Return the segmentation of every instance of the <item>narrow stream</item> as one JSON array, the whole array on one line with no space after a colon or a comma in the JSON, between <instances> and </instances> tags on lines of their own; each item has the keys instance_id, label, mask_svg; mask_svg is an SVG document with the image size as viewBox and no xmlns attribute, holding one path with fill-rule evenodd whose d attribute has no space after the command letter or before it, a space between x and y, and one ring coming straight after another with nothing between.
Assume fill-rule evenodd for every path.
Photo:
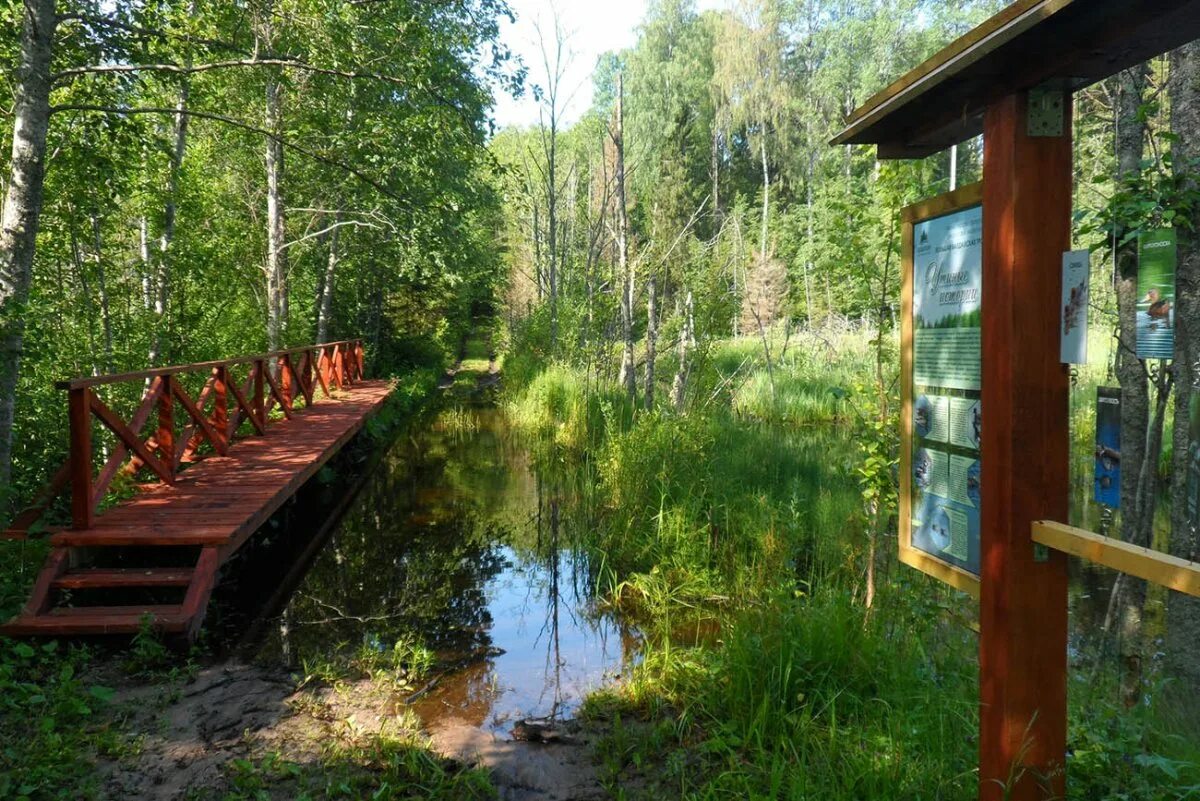
<instances>
[{"instance_id":1,"label":"narrow stream","mask_svg":"<svg viewBox=\"0 0 1200 801\"><path fill-rule=\"evenodd\" d=\"M411 706L429 728L450 720L492 732L507 731L518 718L570 718L588 692L621 675L638 656L637 633L596 608L593 595L595 569L578 539L588 521L574 519L582 505L568 502L573 493L568 477L538 472L527 450L509 430L502 412L490 407L453 407L393 443L376 461L340 466L335 471L364 474L357 483L326 474L327 490L307 491L279 528L278 540L296 536L295 553L283 558L268 545L239 567L241 585L253 574L261 586L282 585L286 597L250 604L269 611L248 625L229 612L224 627L246 631L240 649L268 662L283 663L308 671L334 656L351 658L365 651L389 652L399 643L421 642L436 653L437 667L396 701ZM346 507L336 522L321 521L340 502Z\"/></svg>"}]
</instances>

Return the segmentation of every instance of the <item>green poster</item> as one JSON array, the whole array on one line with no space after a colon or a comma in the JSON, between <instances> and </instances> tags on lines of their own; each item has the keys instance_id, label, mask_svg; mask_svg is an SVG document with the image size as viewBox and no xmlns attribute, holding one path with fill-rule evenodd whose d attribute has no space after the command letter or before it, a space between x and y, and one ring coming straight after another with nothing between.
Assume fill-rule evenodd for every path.
<instances>
[{"instance_id":1,"label":"green poster","mask_svg":"<svg viewBox=\"0 0 1200 801\"><path fill-rule=\"evenodd\" d=\"M1150 358L1169 359L1173 357L1174 349L1176 252L1176 235L1174 229L1162 229L1143 233L1139 238L1138 301L1136 318L1137 334L1137 356L1142 359Z\"/></svg>"}]
</instances>

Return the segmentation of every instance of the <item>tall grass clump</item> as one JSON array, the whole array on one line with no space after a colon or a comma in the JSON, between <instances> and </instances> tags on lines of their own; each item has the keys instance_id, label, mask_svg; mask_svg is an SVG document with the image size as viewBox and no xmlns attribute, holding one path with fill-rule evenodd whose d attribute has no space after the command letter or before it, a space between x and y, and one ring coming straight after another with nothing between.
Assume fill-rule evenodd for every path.
<instances>
[{"instance_id":1,"label":"tall grass clump","mask_svg":"<svg viewBox=\"0 0 1200 801\"><path fill-rule=\"evenodd\" d=\"M590 382L583 371L560 364L551 364L533 377L526 386L509 399L505 409L514 426L537 441L546 442L579 454L601 442L610 427L618 427L631 417L627 401L622 394L610 389L603 389Z\"/></svg>"}]
</instances>

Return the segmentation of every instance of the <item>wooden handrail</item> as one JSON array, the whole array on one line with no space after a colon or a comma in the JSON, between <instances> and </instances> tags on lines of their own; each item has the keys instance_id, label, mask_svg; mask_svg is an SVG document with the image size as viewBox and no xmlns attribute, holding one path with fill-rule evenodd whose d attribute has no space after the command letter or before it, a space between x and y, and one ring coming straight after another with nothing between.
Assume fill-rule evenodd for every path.
<instances>
[{"instance_id":1,"label":"wooden handrail","mask_svg":"<svg viewBox=\"0 0 1200 801\"><path fill-rule=\"evenodd\" d=\"M240 356L227 359L154 368L143 371L75 378L55 382L55 389L67 390L132 381L140 381L150 378L245 364L336 346L357 346L360 350L362 346L361 340L343 340L334 342L324 343L273 351L266 353Z\"/></svg>"},{"instance_id":2,"label":"wooden handrail","mask_svg":"<svg viewBox=\"0 0 1200 801\"><path fill-rule=\"evenodd\" d=\"M1034 542L1134 576L1185 594L1200 596L1200 564L1151 549L1135 545L1064 524L1048 521L1035 521L1032 525L1032 538Z\"/></svg>"},{"instance_id":3,"label":"wooden handrail","mask_svg":"<svg viewBox=\"0 0 1200 801\"><path fill-rule=\"evenodd\" d=\"M54 385L68 394L69 456L52 481L0 537L21 539L65 489L71 488L72 528L85 529L93 526L97 510L118 472L133 476L146 467L163 483L172 484L181 465L201 458L198 449L207 442L216 454L225 456L243 422L250 422L254 434L265 435L271 411L277 404L286 418L291 418L298 402L306 408L314 404L318 387L329 398L332 389L343 390L363 379L365 362L362 340L353 339L274 351L263 354L61 381ZM149 381L134 415L126 422L99 398L94 388L113 384ZM93 470L92 429L96 420L116 437L116 444L98 473ZM208 374L203 388L193 399L182 386L177 376L199 372ZM248 366L243 385L233 376L233 368ZM154 419L152 435L143 438L141 431ZM176 418L184 423L177 432Z\"/></svg>"}]
</instances>

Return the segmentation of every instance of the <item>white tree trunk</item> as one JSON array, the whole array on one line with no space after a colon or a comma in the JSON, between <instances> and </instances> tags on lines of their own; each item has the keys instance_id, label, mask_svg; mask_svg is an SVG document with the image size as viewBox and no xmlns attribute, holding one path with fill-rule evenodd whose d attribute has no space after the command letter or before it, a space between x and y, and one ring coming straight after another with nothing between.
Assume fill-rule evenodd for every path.
<instances>
[{"instance_id":1,"label":"white tree trunk","mask_svg":"<svg viewBox=\"0 0 1200 801\"><path fill-rule=\"evenodd\" d=\"M679 365L672 385L671 402L677 412L682 412L684 408L686 388L689 371L689 350L694 344L694 307L692 293L689 289L686 296L683 325L681 329L678 346Z\"/></svg>"},{"instance_id":2,"label":"white tree trunk","mask_svg":"<svg viewBox=\"0 0 1200 801\"><path fill-rule=\"evenodd\" d=\"M286 300L286 254L283 250L285 239L284 204L282 196L283 148L279 139L269 136L266 143L267 211L266 219L267 231L266 277L267 297L267 328L268 350L278 350L285 332L287 311ZM282 113L281 88L275 80L269 80L266 89L266 105L265 126L267 130L277 134L280 129Z\"/></svg>"},{"instance_id":3,"label":"white tree trunk","mask_svg":"<svg viewBox=\"0 0 1200 801\"><path fill-rule=\"evenodd\" d=\"M161 357L163 336L167 325L167 311L170 294L170 250L176 230L178 188L183 159L185 154L188 128L188 114L189 85L186 76L181 85L175 118L174 143L170 160L164 208L164 226L159 242L159 250L153 274L152 306L155 317L154 329L148 363L154 367ZM148 257L148 248L145 243L145 219L143 216L143 257Z\"/></svg>"},{"instance_id":4,"label":"white tree trunk","mask_svg":"<svg viewBox=\"0 0 1200 801\"><path fill-rule=\"evenodd\" d=\"M651 273L647 286L647 321L645 381L645 406L646 410L652 410L654 402L655 366L657 341L656 278Z\"/></svg>"},{"instance_id":5,"label":"white tree trunk","mask_svg":"<svg viewBox=\"0 0 1200 801\"><path fill-rule=\"evenodd\" d=\"M617 97L615 131L613 136L616 153L617 229L617 245L619 266L623 284L621 306L621 319L623 339L623 348L619 380L626 389L631 406L636 405L636 377L635 373L633 327L634 291L634 277L628 254L628 221L625 174L623 127L623 75L617 74Z\"/></svg>"},{"instance_id":6,"label":"white tree trunk","mask_svg":"<svg viewBox=\"0 0 1200 801\"><path fill-rule=\"evenodd\" d=\"M334 226L330 234L329 250L321 295L319 301L317 336L317 343L323 343L327 341L329 324L331 317L335 276L339 259L340 213L334 215Z\"/></svg>"},{"instance_id":7,"label":"white tree trunk","mask_svg":"<svg viewBox=\"0 0 1200 801\"><path fill-rule=\"evenodd\" d=\"M11 476L12 448L17 384L23 347L24 313L32 277L32 267L42 205L47 133L50 113L51 61L57 17L53 0L25 0L20 63L13 116L14 122L9 173L0 219L0 484L7 484Z\"/></svg>"},{"instance_id":8,"label":"white tree trunk","mask_svg":"<svg viewBox=\"0 0 1200 801\"><path fill-rule=\"evenodd\" d=\"M766 137L764 132L760 144L760 151L763 180L763 200L760 239L760 263L765 265L767 261L767 249L769 214L769 196L770 176L766 148Z\"/></svg>"}]
</instances>

